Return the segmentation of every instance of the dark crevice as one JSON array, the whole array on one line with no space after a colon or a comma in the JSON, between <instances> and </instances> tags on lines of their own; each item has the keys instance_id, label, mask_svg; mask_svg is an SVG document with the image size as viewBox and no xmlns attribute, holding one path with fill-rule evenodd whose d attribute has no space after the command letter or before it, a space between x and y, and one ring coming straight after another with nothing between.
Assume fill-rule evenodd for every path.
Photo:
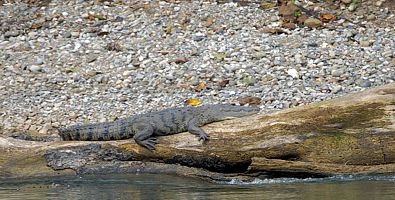
<instances>
[{"instance_id":1,"label":"dark crevice","mask_svg":"<svg viewBox=\"0 0 395 200\"><path fill-rule=\"evenodd\" d=\"M251 163L251 161L241 162L236 163L232 162L225 162L217 158L209 157L201 157L195 158L197 157L191 157L180 155L176 156L175 156L171 159L170 159L163 161L168 164L179 164L184 166L200 168L203 168L213 172L226 173L241 173L246 172Z\"/></svg>"},{"instance_id":2,"label":"dark crevice","mask_svg":"<svg viewBox=\"0 0 395 200\"><path fill-rule=\"evenodd\" d=\"M290 161L297 161L301 160L300 155L297 153L287 153L289 154L285 154L278 156L274 157L270 157L267 159L276 159Z\"/></svg>"}]
</instances>

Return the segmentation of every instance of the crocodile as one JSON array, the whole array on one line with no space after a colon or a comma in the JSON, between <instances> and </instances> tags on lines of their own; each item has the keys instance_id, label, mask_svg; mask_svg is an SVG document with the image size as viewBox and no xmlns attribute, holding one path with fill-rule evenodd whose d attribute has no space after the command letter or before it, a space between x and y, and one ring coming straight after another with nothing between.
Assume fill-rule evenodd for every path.
<instances>
[{"instance_id":1,"label":"crocodile","mask_svg":"<svg viewBox=\"0 0 395 200\"><path fill-rule=\"evenodd\" d=\"M134 115L130 117L121 119L111 122L106 122L82 125L75 125L59 129L59 134L63 140L98 141L119 140L133 138L136 143L152 151L157 143L157 136L164 136L183 132L187 131L194 135L198 136L200 140L204 141L210 138L200 126L214 122L246 116L258 113L260 109L257 107L251 107L222 104L215 105L207 105L192 107L185 107L171 108L160 111Z\"/></svg>"}]
</instances>

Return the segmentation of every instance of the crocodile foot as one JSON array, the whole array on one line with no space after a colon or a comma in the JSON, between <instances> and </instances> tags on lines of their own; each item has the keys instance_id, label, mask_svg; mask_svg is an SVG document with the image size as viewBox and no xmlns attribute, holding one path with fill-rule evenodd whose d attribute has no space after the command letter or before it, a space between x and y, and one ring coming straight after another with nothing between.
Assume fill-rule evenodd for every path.
<instances>
[{"instance_id":1,"label":"crocodile foot","mask_svg":"<svg viewBox=\"0 0 395 200\"><path fill-rule=\"evenodd\" d=\"M157 143L157 138L148 138L148 139L141 141L139 144L144 147L150 150L151 151L155 150L155 146Z\"/></svg>"},{"instance_id":2,"label":"crocodile foot","mask_svg":"<svg viewBox=\"0 0 395 200\"><path fill-rule=\"evenodd\" d=\"M199 137L199 141L201 141L202 139L203 142L207 140L209 140L209 138L210 136L206 134L200 134Z\"/></svg>"}]
</instances>

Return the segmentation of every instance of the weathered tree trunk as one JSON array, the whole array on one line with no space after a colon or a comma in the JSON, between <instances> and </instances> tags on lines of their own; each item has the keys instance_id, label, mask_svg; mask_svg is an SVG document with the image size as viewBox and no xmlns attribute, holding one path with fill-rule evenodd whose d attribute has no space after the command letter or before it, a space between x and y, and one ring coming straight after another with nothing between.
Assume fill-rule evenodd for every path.
<instances>
[{"instance_id":1,"label":"weathered tree trunk","mask_svg":"<svg viewBox=\"0 0 395 200\"><path fill-rule=\"evenodd\" d=\"M154 153L137 145L131 140L100 142L79 142L75 141L37 142L18 140L11 138L0 138L0 148L2 152L0 156L0 177L16 177L58 175L69 174L137 172L162 173L170 173L205 178L211 180L227 180L234 177L243 178L264 175L282 175L286 176L313 175L322 176L340 174L362 174L395 173L395 82L388 85L330 100L270 114L263 114L215 123L203 127L210 136L210 140L204 143L199 142L196 137L188 133L182 133L159 138L159 143Z\"/></svg>"}]
</instances>

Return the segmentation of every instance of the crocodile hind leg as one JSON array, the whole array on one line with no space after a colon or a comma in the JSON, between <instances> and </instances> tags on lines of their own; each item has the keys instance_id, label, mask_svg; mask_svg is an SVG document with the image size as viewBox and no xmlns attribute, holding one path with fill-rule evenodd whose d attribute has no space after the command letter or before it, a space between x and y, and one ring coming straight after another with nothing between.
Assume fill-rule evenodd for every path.
<instances>
[{"instance_id":1,"label":"crocodile hind leg","mask_svg":"<svg viewBox=\"0 0 395 200\"><path fill-rule=\"evenodd\" d=\"M152 151L153 150L155 150L155 144L157 143L157 139L154 137L150 137L153 135L154 131L153 127L149 124L141 122L142 123L135 123L133 126L133 127L135 134L133 137L136 143Z\"/></svg>"},{"instance_id":2,"label":"crocodile hind leg","mask_svg":"<svg viewBox=\"0 0 395 200\"><path fill-rule=\"evenodd\" d=\"M199 141L202 140L204 141L209 139L209 134L208 136L206 132L205 134L205 131L198 126L198 122L197 119L193 119L188 122L188 132L190 132L190 133L199 137Z\"/></svg>"}]
</instances>

